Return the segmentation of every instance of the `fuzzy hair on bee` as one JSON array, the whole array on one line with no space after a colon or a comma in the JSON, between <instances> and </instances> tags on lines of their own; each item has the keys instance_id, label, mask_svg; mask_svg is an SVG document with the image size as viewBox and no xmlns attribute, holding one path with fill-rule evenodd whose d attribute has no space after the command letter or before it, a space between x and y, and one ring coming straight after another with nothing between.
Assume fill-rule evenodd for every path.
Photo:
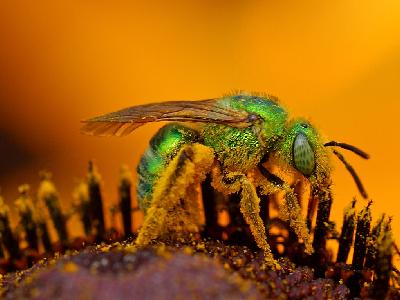
<instances>
[{"instance_id":1,"label":"fuzzy hair on bee","mask_svg":"<svg viewBox=\"0 0 400 300\"><path fill-rule=\"evenodd\" d=\"M351 145L334 141L325 141L318 131L305 119L290 119L285 109L280 105L275 97L263 94L241 92L220 98L195 101L172 101L134 106L84 121L82 132L90 135L107 136L124 136L148 122L168 122L153 137L143 155L137 168L137 198L140 206L145 212L145 219L136 241L136 246L145 246L159 237L189 232L198 232L200 227L197 199L199 190L198 186L210 174L213 188L225 195L240 194L240 211L249 227L258 247L264 251L266 264L272 267L277 265L268 243L265 226L260 216L260 200L257 194L257 189L266 196L282 192L284 196L279 208L280 217L287 222L304 244L305 252L309 254L313 252L312 242L305 218L302 214L299 197L295 192L293 184L282 179L285 173L294 173L305 184L309 185L312 194L319 194L315 191L329 191L331 182L331 156L337 156L352 176L363 198L368 197L359 177L350 165L336 149L339 147L352 152L364 158L369 158L365 152ZM281 173L276 175L270 167L270 160L281 167Z\"/></svg>"}]
</instances>

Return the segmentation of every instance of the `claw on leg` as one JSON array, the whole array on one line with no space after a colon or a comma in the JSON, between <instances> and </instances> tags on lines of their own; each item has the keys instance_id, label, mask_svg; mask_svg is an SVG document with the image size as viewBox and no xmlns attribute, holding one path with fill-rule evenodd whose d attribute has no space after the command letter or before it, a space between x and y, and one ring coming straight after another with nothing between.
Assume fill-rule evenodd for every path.
<instances>
[{"instance_id":1,"label":"claw on leg","mask_svg":"<svg viewBox=\"0 0 400 300\"><path fill-rule=\"evenodd\" d=\"M213 163L214 157L213 150L203 145L197 143L192 145L188 145L182 148L164 171L154 188L150 206L147 211L143 225L139 232L136 242L136 246L146 246L153 240L168 233L172 232L177 234L198 231L198 212L196 192L196 188L197 184L204 180Z\"/></svg>"}]
</instances>

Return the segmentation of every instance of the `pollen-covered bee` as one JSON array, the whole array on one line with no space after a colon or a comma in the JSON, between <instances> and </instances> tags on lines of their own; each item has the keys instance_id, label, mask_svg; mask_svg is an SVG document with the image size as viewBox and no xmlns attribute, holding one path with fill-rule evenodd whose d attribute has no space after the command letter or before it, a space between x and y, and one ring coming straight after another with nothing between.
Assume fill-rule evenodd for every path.
<instances>
[{"instance_id":1,"label":"pollen-covered bee","mask_svg":"<svg viewBox=\"0 0 400 300\"><path fill-rule=\"evenodd\" d=\"M287 112L278 103L276 98L266 95L241 93L220 98L197 101L173 101L135 106L84 121L83 132L91 135L110 136L108 135L122 136L149 122L175 121L162 127L152 139L137 168L138 179L137 196L140 207L145 211L145 220L135 243L140 246L146 245L156 238L172 232L186 231L195 232L199 230L199 209L197 205L198 186L210 173L213 188L225 195L240 193L240 210L251 231L257 245L264 251L267 263L274 265L275 261L266 238L265 226L260 216L259 199L256 189L265 195L284 192L284 200L279 208L281 218L289 222L290 226L303 241L306 253L313 253L311 238L297 197L291 185L283 180L273 180L280 177L268 169L266 162L271 160L280 165L285 171L298 173L302 179L310 184L311 190L329 188L331 168L330 157L333 153L343 162L353 177L363 197L368 197L353 168L345 161L343 155L330 147L339 147L350 150L364 158L369 158L366 153L351 145L335 142L326 143L314 127L304 119L289 120Z\"/></svg>"}]
</instances>

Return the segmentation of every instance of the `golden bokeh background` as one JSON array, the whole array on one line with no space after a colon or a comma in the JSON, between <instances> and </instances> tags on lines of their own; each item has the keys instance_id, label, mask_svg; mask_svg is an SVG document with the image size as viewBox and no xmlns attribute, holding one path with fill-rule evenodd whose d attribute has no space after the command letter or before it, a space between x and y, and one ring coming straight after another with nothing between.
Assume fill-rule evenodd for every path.
<instances>
[{"instance_id":1,"label":"golden bokeh background","mask_svg":"<svg viewBox=\"0 0 400 300\"><path fill-rule=\"evenodd\" d=\"M11 203L17 196L17 185L28 182L37 187L39 169L51 170L64 203L68 204L77 177L85 177L87 161L94 158L103 177L104 197L108 203L117 201L117 186L120 163L127 163L133 171L148 141L160 124L144 126L126 138L101 138L82 136L79 131L81 119L133 105L157 101L211 98L236 89L271 93L279 97L292 116L307 116L327 137L356 145L370 153L372 159L365 161L350 153L345 154L361 176L372 200L374 216L384 212L394 216L393 225L396 234L400 233L399 169L400 69L400 2L395 0L371 1L227 1L219 0L209 1L33 1L3 0L0 4L0 182L5 199ZM355 196L360 197L351 178L342 165L335 159L333 217L340 225L343 208Z\"/></svg>"}]
</instances>

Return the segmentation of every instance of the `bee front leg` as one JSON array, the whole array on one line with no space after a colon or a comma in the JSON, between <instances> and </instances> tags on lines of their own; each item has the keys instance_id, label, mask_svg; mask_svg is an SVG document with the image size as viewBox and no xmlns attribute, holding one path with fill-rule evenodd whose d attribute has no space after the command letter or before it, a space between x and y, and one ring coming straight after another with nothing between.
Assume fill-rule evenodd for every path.
<instances>
[{"instance_id":1,"label":"bee front leg","mask_svg":"<svg viewBox=\"0 0 400 300\"><path fill-rule=\"evenodd\" d=\"M188 232L198 232L198 216L199 210L197 205L196 186L205 179L206 174L209 172L214 161L214 154L212 149L200 144L197 143L183 147L169 164L158 180L155 186L150 206L147 211L143 225L139 232L136 242L136 246L146 246L152 241L159 237L170 233L177 234Z\"/></svg>"},{"instance_id":2,"label":"bee front leg","mask_svg":"<svg viewBox=\"0 0 400 300\"><path fill-rule=\"evenodd\" d=\"M305 252L308 254L312 254L314 250L312 246L311 236L308 230L307 223L302 215L302 211L300 206L296 195L291 187L285 187L285 201L280 205L279 210L280 216L282 220L287 221L299 238L303 240L305 248Z\"/></svg>"}]
</instances>

